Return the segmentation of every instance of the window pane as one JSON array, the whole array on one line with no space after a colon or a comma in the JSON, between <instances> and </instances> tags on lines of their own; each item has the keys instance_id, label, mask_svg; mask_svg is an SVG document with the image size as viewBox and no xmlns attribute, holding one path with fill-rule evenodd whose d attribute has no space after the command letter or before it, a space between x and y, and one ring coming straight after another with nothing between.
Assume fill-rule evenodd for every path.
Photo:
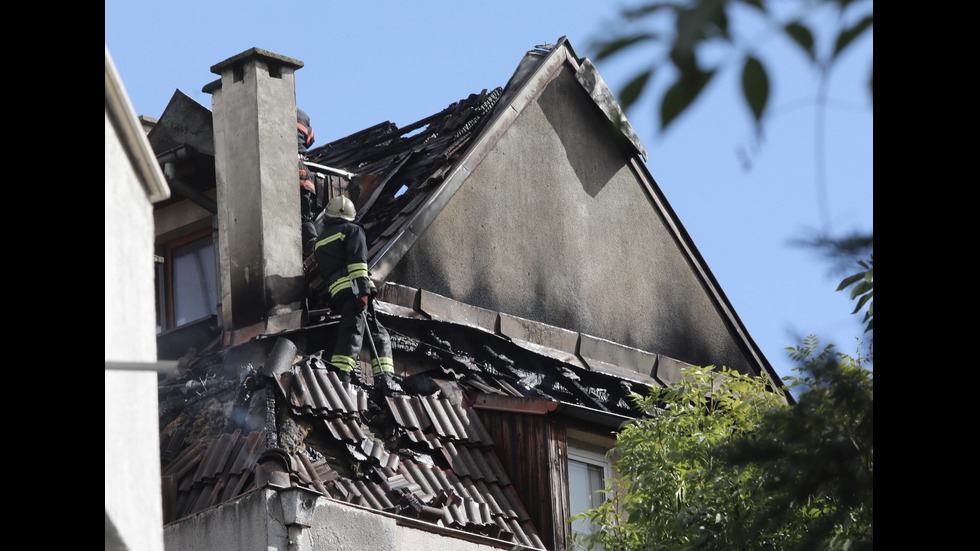
<instances>
[{"instance_id":1,"label":"window pane","mask_svg":"<svg viewBox=\"0 0 980 551\"><path fill-rule=\"evenodd\" d=\"M602 466L596 465L572 459L568 459L569 473L569 489L570 511L572 516L580 514L586 510L594 508L601 504L604 496L598 491L604 489L604 471ZM572 523L573 534L583 534L592 532L591 524L586 520L577 520Z\"/></svg>"},{"instance_id":2,"label":"window pane","mask_svg":"<svg viewBox=\"0 0 980 551\"><path fill-rule=\"evenodd\" d=\"M209 236L183 246L174 248L172 252L173 272L175 325L179 326L216 313L216 292L213 239Z\"/></svg>"}]
</instances>

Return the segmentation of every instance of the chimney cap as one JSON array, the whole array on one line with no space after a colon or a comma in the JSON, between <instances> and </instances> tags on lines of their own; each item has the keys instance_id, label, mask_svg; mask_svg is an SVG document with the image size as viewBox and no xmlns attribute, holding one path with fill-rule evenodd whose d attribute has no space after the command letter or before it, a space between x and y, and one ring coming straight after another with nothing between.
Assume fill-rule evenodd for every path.
<instances>
[{"instance_id":1,"label":"chimney cap","mask_svg":"<svg viewBox=\"0 0 980 551\"><path fill-rule=\"evenodd\" d=\"M269 64L280 66L285 66L295 70L303 67L305 65L301 61L258 48L254 47L229 58L212 66L210 69L212 73L219 75L228 68L238 65L251 58L257 58L265 60Z\"/></svg>"}]
</instances>

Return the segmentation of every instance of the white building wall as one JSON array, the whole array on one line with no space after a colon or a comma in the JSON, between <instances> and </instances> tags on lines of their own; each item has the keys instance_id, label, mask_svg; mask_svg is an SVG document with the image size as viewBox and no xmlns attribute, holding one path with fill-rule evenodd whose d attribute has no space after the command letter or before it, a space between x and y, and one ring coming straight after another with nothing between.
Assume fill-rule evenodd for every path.
<instances>
[{"instance_id":1,"label":"white building wall","mask_svg":"<svg viewBox=\"0 0 980 551\"><path fill-rule=\"evenodd\" d=\"M144 551L163 551L163 544L156 372L125 369L109 369L109 362L156 363L156 353L152 205L113 122L119 110L110 108L110 70L115 71L106 52L105 172L105 344L105 479L106 549L126 549Z\"/></svg>"}]
</instances>

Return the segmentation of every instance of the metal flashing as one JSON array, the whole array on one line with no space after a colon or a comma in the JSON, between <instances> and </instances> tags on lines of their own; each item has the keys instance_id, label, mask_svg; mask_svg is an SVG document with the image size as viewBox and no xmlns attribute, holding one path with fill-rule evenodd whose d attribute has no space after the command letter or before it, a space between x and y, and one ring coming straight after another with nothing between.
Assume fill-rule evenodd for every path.
<instances>
[{"instance_id":1,"label":"metal flashing","mask_svg":"<svg viewBox=\"0 0 980 551\"><path fill-rule=\"evenodd\" d=\"M498 316L497 312L492 311L459 302L425 290L421 290L419 302L421 311L436 319L442 319L481 329L491 333L496 331Z\"/></svg>"},{"instance_id":2,"label":"metal flashing","mask_svg":"<svg viewBox=\"0 0 980 551\"><path fill-rule=\"evenodd\" d=\"M663 355L660 355L656 364L655 373L657 380L661 381L664 385L669 386L679 382L683 379L683 375L682 371L692 365Z\"/></svg>"},{"instance_id":3,"label":"metal flashing","mask_svg":"<svg viewBox=\"0 0 980 551\"><path fill-rule=\"evenodd\" d=\"M631 370L642 375L652 376L654 366L657 355L623 345L604 339L585 334L581 334L579 354L590 366L594 361Z\"/></svg>"},{"instance_id":4,"label":"metal flashing","mask_svg":"<svg viewBox=\"0 0 980 551\"><path fill-rule=\"evenodd\" d=\"M566 362L584 366L576 354L579 340L579 333L574 331L506 314L500 313L500 333L510 339L547 356Z\"/></svg>"},{"instance_id":5,"label":"metal flashing","mask_svg":"<svg viewBox=\"0 0 980 551\"><path fill-rule=\"evenodd\" d=\"M391 282L387 282L379 289L378 300L398 306L415 310L420 310L420 293L418 289Z\"/></svg>"}]
</instances>

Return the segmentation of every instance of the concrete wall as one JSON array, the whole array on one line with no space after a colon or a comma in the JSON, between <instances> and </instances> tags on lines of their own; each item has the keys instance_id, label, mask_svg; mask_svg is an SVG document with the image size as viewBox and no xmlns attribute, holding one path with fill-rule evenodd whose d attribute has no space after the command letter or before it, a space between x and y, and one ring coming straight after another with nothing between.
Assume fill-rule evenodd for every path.
<instances>
[{"instance_id":1,"label":"concrete wall","mask_svg":"<svg viewBox=\"0 0 980 551\"><path fill-rule=\"evenodd\" d=\"M171 551L299 551L344 550L399 551L428 551L450 549L457 551L498 551L500 548L455 538L412 527L397 524L394 518L322 498L317 500L313 512L311 526L298 531L294 528L292 533L295 546L289 547L290 531L285 522L281 502L276 491L267 489L249 493L236 500L169 525L165 528L166 550Z\"/></svg>"},{"instance_id":2,"label":"concrete wall","mask_svg":"<svg viewBox=\"0 0 980 551\"><path fill-rule=\"evenodd\" d=\"M263 490L249 493L238 499L164 527L165 547L167 551L268 551L288 548L288 531L284 523L276 492L269 490Z\"/></svg>"},{"instance_id":3,"label":"concrete wall","mask_svg":"<svg viewBox=\"0 0 980 551\"><path fill-rule=\"evenodd\" d=\"M105 362L156 362L152 206L129 160L107 110L105 123ZM110 528L115 531L111 540L130 549L145 551L163 550L160 481L156 372L105 369L105 506L108 550L110 546Z\"/></svg>"},{"instance_id":4,"label":"concrete wall","mask_svg":"<svg viewBox=\"0 0 980 551\"><path fill-rule=\"evenodd\" d=\"M744 371L749 365L685 256L651 202L619 147L611 139L603 118L566 65L523 112L389 276L387 280L425 289L463 302L586 333L695 364L724 364Z\"/></svg>"},{"instance_id":5,"label":"concrete wall","mask_svg":"<svg viewBox=\"0 0 980 551\"><path fill-rule=\"evenodd\" d=\"M221 268L221 322L225 331L246 327L266 319L294 314L291 328L298 328L305 290L300 229L300 195L297 169L295 69L303 66L300 62L254 48L211 67L222 78L207 88L212 94L219 232L218 251Z\"/></svg>"}]
</instances>

